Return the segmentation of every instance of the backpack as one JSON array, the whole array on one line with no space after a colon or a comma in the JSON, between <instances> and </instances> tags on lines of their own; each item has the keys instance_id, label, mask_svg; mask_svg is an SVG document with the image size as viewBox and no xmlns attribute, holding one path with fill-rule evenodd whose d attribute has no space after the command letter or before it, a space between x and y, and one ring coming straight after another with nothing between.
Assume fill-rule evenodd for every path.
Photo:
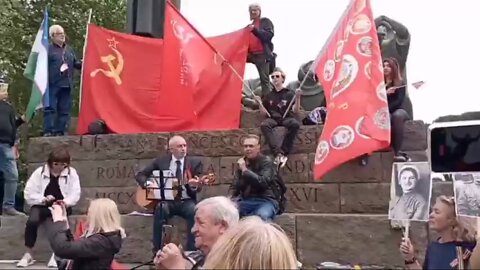
<instances>
[{"instance_id":1,"label":"backpack","mask_svg":"<svg viewBox=\"0 0 480 270\"><path fill-rule=\"evenodd\" d=\"M88 129L88 134L91 135L107 134L108 133L108 129L106 124L104 120L100 119L97 119L89 124Z\"/></svg>"}]
</instances>

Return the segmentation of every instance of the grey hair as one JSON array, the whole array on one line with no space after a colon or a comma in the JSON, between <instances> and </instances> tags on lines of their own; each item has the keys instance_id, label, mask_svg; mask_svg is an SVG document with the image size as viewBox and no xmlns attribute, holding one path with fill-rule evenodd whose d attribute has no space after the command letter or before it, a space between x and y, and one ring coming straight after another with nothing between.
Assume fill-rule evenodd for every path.
<instances>
[{"instance_id":1,"label":"grey hair","mask_svg":"<svg viewBox=\"0 0 480 270\"><path fill-rule=\"evenodd\" d=\"M229 228L235 225L239 222L239 212L237 207L235 203L228 198L224 196L214 196L216 197L211 197L203 200L198 203L195 208L197 210L202 207L207 206L211 206L211 215L215 222L218 223L223 221L226 222Z\"/></svg>"},{"instance_id":2,"label":"grey hair","mask_svg":"<svg viewBox=\"0 0 480 270\"><path fill-rule=\"evenodd\" d=\"M53 37L53 36L57 30L62 29L63 31L63 27L59 25L52 25L51 27L50 25L49 32L49 36L52 37Z\"/></svg>"},{"instance_id":3,"label":"grey hair","mask_svg":"<svg viewBox=\"0 0 480 270\"><path fill-rule=\"evenodd\" d=\"M253 3L249 5L249 10L253 8L259 8L257 9L261 10L261 7L259 3Z\"/></svg>"},{"instance_id":4,"label":"grey hair","mask_svg":"<svg viewBox=\"0 0 480 270\"><path fill-rule=\"evenodd\" d=\"M168 147L172 147L173 143L174 143L181 139L184 140L185 140L182 136L178 135L175 135L171 137L168 142Z\"/></svg>"}]
</instances>

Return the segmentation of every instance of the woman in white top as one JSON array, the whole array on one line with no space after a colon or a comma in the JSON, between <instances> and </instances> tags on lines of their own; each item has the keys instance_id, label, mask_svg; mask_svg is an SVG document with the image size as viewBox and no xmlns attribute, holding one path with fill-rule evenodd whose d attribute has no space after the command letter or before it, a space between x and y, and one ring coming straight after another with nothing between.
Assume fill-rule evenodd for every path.
<instances>
[{"instance_id":1,"label":"woman in white top","mask_svg":"<svg viewBox=\"0 0 480 270\"><path fill-rule=\"evenodd\" d=\"M34 263L32 255L32 249L36 242L38 226L46 220L51 218L51 213L49 208L54 202L63 203L66 207L68 215L71 213L71 207L75 206L80 199L81 191L79 177L75 169L70 166L70 155L67 149L63 148L57 148L52 151L48 157L47 163L41 166L34 171L27 182L24 191L24 196L27 204L31 206L29 217L26 224L25 233L25 244L27 251L17 265L19 267L26 267ZM56 263L53 254L48 264L49 267L56 267Z\"/></svg>"}]
</instances>

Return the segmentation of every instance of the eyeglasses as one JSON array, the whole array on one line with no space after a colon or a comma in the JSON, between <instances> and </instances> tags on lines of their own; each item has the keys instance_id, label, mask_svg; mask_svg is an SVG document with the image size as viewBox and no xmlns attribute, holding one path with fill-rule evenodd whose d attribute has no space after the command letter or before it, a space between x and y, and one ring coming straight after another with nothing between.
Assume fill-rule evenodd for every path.
<instances>
[{"instance_id":1,"label":"eyeglasses","mask_svg":"<svg viewBox=\"0 0 480 270\"><path fill-rule=\"evenodd\" d=\"M54 35L63 35L66 33L62 32L56 32L58 33L54 33Z\"/></svg>"}]
</instances>

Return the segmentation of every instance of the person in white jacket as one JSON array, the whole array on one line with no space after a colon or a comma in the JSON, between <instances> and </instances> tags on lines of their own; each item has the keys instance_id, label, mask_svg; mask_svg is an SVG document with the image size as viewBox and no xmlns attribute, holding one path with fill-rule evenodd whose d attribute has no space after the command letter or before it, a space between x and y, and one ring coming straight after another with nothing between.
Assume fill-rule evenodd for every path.
<instances>
[{"instance_id":1,"label":"person in white jacket","mask_svg":"<svg viewBox=\"0 0 480 270\"><path fill-rule=\"evenodd\" d=\"M67 149L63 148L57 148L52 151L48 157L47 163L41 166L35 170L27 181L24 191L24 196L27 204L31 206L30 214L26 223L25 234L25 244L27 251L17 265L17 267L27 267L35 262L32 255L32 250L35 244L39 225L47 220L52 218L49 208L55 202L61 202L66 206L67 214L71 214L71 208L76 205L80 198L81 194L81 190L79 177L75 169L70 166L70 155ZM47 267L56 267L56 261L53 253Z\"/></svg>"}]
</instances>

